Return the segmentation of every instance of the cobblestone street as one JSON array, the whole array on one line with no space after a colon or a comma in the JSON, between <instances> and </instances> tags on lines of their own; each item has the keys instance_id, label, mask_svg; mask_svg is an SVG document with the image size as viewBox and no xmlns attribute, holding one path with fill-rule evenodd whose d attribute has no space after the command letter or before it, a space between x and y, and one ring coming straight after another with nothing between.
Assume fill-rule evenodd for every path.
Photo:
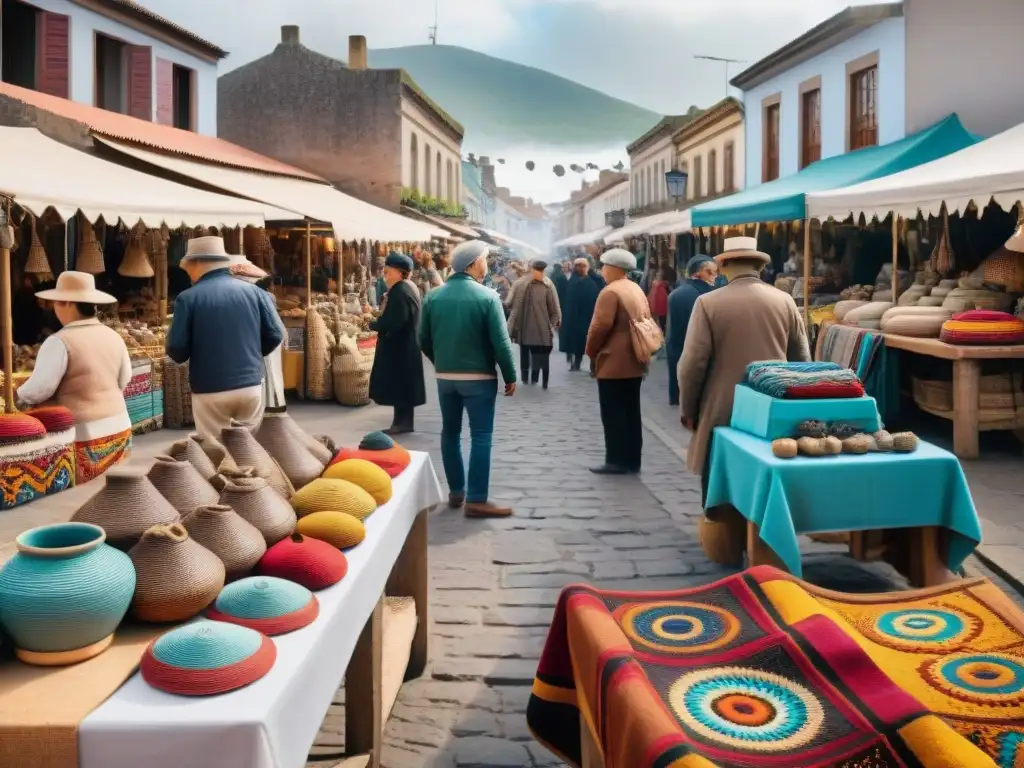
<instances>
[{"instance_id":1,"label":"cobblestone street","mask_svg":"<svg viewBox=\"0 0 1024 768\"><path fill-rule=\"evenodd\" d=\"M460 510L438 509L430 519L432 642L429 674L404 686L388 727L383 763L388 768L561 765L559 761L531 739L524 718L532 679L560 587L582 580L603 587L637 590L673 589L708 582L728 573L705 559L697 539L696 523L701 512L699 480L685 471L677 454L685 440L674 409L667 405L665 364L659 362L644 386L644 468L640 477L596 477L586 470L604 458L595 382L584 373L570 374L556 353L550 390L521 385L513 398L499 398L492 475L492 497L515 507L512 519L495 521L465 520ZM880 591L904 584L886 568L858 566L820 545L809 545L823 551L807 560L806 575L815 582L847 590ZM443 472L439 451L440 418L431 381L427 387L431 402L417 414L417 433L406 446L430 451L439 476ZM320 744L343 744L343 709L338 705L325 722ZM358 413L359 429L385 426L388 410ZM294 408L294 414L311 429L319 407Z\"/></svg>"}]
</instances>

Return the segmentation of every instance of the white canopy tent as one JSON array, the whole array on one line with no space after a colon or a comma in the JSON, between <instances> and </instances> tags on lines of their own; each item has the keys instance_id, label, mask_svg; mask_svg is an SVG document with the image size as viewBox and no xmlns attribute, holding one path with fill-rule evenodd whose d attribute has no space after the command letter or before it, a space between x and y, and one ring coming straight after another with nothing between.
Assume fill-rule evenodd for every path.
<instances>
[{"instance_id":1,"label":"white canopy tent","mask_svg":"<svg viewBox=\"0 0 1024 768\"><path fill-rule=\"evenodd\" d=\"M690 211L685 211L673 212L669 218L650 229L647 234L654 236L660 235L679 234L684 234L692 231L692 223Z\"/></svg>"},{"instance_id":2,"label":"white canopy tent","mask_svg":"<svg viewBox=\"0 0 1024 768\"><path fill-rule=\"evenodd\" d=\"M629 238L643 235L651 234L653 229L668 222L678 213L674 211L670 211L651 215L636 219L622 227L613 231L604 238L604 242L609 245L623 243Z\"/></svg>"},{"instance_id":3,"label":"white canopy tent","mask_svg":"<svg viewBox=\"0 0 1024 768\"><path fill-rule=\"evenodd\" d=\"M245 171L193 161L180 157L156 153L119 141L97 138L101 143L133 158L229 192L300 213L304 217L332 224L337 238L344 240L368 240L420 242L430 240L433 236L448 237L448 232L432 225L416 221L349 196L328 185L297 179Z\"/></svg>"},{"instance_id":4,"label":"white canopy tent","mask_svg":"<svg viewBox=\"0 0 1024 768\"><path fill-rule=\"evenodd\" d=\"M191 226L263 226L266 219L298 217L296 213L259 202L199 190L131 169L75 149L47 137L34 128L0 127L0 188L20 206L39 217L51 206L66 221L80 211L92 222L102 216L108 223L115 223L120 219L131 227L141 220L147 227L155 228L165 224L172 228L185 224Z\"/></svg>"},{"instance_id":5,"label":"white canopy tent","mask_svg":"<svg viewBox=\"0 0 1024 768\"><path fill-rule=\"evenodd\" d=\"M493 239L513 248L517 248L526 251L538 256L540 252L533 246L525 242L509 236L497 231L482 227L476 227L477 230Z\"/></svg>"},{"instance_id":6,"label":"white canopy tent","mask_svg":"<svg viewBox=\"0 0 1024 768\"><path fill-rule=\"evenodd\" d=\"M613 231L612 226L606 226L599 229L574 235L554 243L552 247L562 247L567 248L583 246L602 242L604 237Z\"/></svg>"},{"instance_id":7,"label":"white canopy tent","mask_svg":"<svg viewBox=\"0 0 1024 768\"><path fill-rule=\"evenodd\" d=\"M963 211L972 200L981 209L992 200L1008 211L1018 201L1024 199L1024 123L993 137L928 163L891 175L843 188L806 195L806 210L808 218L823 219L830 218L842 219L863 213L868 219L886 217L891 212L906 218L914 218L919 211L925 215L939 215L944 202L948 213Z\"/></svg>"}]
</instances>

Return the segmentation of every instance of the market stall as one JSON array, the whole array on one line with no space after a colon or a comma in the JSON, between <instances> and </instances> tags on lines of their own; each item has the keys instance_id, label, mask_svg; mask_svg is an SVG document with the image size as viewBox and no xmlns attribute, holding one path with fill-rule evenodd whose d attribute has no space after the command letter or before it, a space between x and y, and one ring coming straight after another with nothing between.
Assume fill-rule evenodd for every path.
<instances>
[{"instance_id":1,"label":"market stall","mask_svg":"<svg viewBox=\"0 0 1024 768\"><path fill-rule=\"evenodd\" d=\"M556 249L560 248L569 249L577 248L602 243L605 236L611 234L615 229L610 226L605 226L597 229L574 235L556 242L552 244L552 249Z\"/></svg>"},{"instance_id":2,"label":"market stall","mask_svg":"<svg viewBox=\"0 0 1024 768\"><path fill-rule=\"evenodd\" d=\"M428 454L409 452L377 432L334 454L279 412L272 412L254 435L243 427L224 429L220 451L192 437L171 446L146 475L126 471L107 476L106 486L75 512L70 523L34 529L19 537L19 553L0 570L0 621L22 660L0 664L0 768L133 768L138 765L258 768L298 768L306 763L323 719L343 678L346 686L346 754L373 768L380 766L383 730L403 680L422 675L428 655L427 514L442 498ZM241 478L226 461L264 468L269 474ZM58 562L45 557L47 548L70 546L75 536L83 539ZM42 572L65 579L61 591Z\"/></svg>"},{"instance_id":3,"label":"market stall","mask_svg":"<svg viewBox=\"0 0 1024 768\"><path fill-rule=\"evenodd\" d=\"M669 211L634 219L620 228L613 230L603 238L604 243L609 246L617 244L625 243L632 238L644 235L657 234L657 229L680 215L680 212Z\"/></svg>"},{"instance_id":4,"label":"market stall","mask_svg":"<svg viewBox=\"0 0 1024 768\"><path fill-rule=\"evenodd\" d=\"M1024 285L1024 228L1008 238L1021 214L1024 195L1024 129L1022 125L931 162L886 177L843 188L807 195L807 215L817 218L862 216L866 219L891 217L895 261L898 217L916 222L917 239L927 231L925 217L935 222L930 239L935 245L926 259L914 258L919 242L908 242L909 267L920 266L912 284L902 286L894 307L879 306L877 322L888 348L950 363L951 373L912 370L914 399L922 410L953 421L954 451L960 458L976 458L979 453L979 432L989 430L1020 430L1024 424L1024 409L1013 381L1024 370L1019 335L1003 333L985 338L992 325L975 325L970 331L939 340L945 330L964 321L959 314L977 309L1002 312L1003 316L986 315L988 324L997 320L1012 329L1014 312ZM871 308L852 306L854 324ZM932 367L914 358L908 362L917 369Z\"/></svg>"}]
</instances>

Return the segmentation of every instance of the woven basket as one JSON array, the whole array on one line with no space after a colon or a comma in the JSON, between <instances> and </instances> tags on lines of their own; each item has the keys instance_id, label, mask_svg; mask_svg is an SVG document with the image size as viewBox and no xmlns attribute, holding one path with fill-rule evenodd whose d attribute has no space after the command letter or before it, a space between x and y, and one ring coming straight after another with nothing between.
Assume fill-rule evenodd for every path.
<instances>
[{"instance_id":1,"label":"woven basket","mask_svg":"<svg viewBox=\"0 0 1024 768\"><path fill-rule=\"evenodd\" d=\"M331 353L327 326L320 314L315 312L307 312L306 323L306 344L305 351L306 373L305 398L321 401L332 399Z\"/></svg>"},{"instance_id":2,"label":"woven basket","mask_svg":"<svg viewBox=\"0 0 1024 768\"><path fill-rule=\"evenodd\" d=\"M384 504L390 500L393 491L391 478L386 471L379 466L365 459L348 459L333 464L324 472L323 477L327 479L344 480L355 484L370 494L378 505Z\"/></svg>"},{"instance_id":3,"label":"woven basket","mask_svg":"<svg viewBox=\"0 0 1024 768\"><path fill-rule=\"evenodd\" d=\"M299 517L322 511L342 512L362 520L369 516L377 507L375 500L369 493L353 483L343 480L317 479L296 493L291 500L292 505Z\"/></svg>"},{"instance_id":4,"label":"woven basket","mask_svg":"<svg viewBox=\"0 0 1024 768\"><path fill-rule=\"evenodd\" d=\"M218 503L219 494L189 461L178 460L168 455L157 455L148 475L149 479L157 489L182 516L188 514L200 506Z\"/></svg>"},{"instance_id":5,"label":"woven basket","mask_svg":"<svg viewBox=\"0 0 1024 768\"><path fill-rule=\"evenodd\" d=\"M181 522L193 539L219 557L225 566L227 581L233 581L249 574L266 551L267 545L262 533L228 506L219 504L198 507Z\"/></svg>"},{"instance_id":6,"label":"woven basket","mask_svg":"<svg viewBox=\"0 0 1024 768\"><path fill-rule=\"evenodd\" d=\"M322 442L304 431L293 419L289 418L285 422L286 427L309 451L324 467L333 459L333 452Z\"/></svg>"},{"instance_id":7,"label":"woven basket","mask_svg":"<svg viewBox=\"0 0 1024 768\"><path fill-rule=\"evenodd\" d=\"M341 550L349 549L361 543L365 537L365 527L363 522L348 514L331 511L323 511L307 515L299 520L296 529L298 533L319 540L324 541Z\"/></svg>"},{"instance_id":8,"label":"woven basket","mask_svg":"<svg viewBox=\"0 0 1024 768\"><path fill-rule=\"evenodd\" d=\"M318 460L295 435L287 423L292 422L291 417L282 409L267 410L259 427L253 435L256 440L278 464L295 488L300 488L320 476L326 463Z\"/></svg>"},{"instance_id":9,"label":"woven basket","mask_svg":"<svg viewBox=\"0 0 1024 768\"><path fill-rule=\"evenodd\" d=\"M108 470L104 477L104 487L73 514L71 521L96 524L106 531L108 543L121 549L128 549L138 542L146 530L156 525L171 524L179 520L180 514L159 492L145 475L137 471L121 468Z\"/></svg>"},{"instance_id":10,"label":"woven basket","mask_svg":"<svg viewBox=\"0 0 1024 768\"><path fill-rule=\"evenodd\" d=\"M304 536L296 533L284 539L268 549L258 566L258 570L261 575L278 577L297 583L313 591L324 589L341 581L347 573L348 565L345 555L339 550L326 542Z\"/></svg>"},{"instance_id":11,"label":"woven basket","mask_svg":"<svg viewBox=\"0 0 1024 768\"><path fill-rule=\"evenodd\" d=\"M184 621L198 614L210 605L224 587L226 574L224 564L215 554L190 538L187 530L179 524L155 526L146 531L139 543L128 552L136 568L137 580L131 611L133 616L143 621L163 623Z\"/></svg>"},{"instance_id":12,"label":"woven basket","mask_svg":"<svg viewBox=\"0 0 1024 768\"><path fill-rule=\"evenodd\" d=\"M1024 291L1024 254L1015 252L1003 247L992 254L982 263L984 282L1004 286L1007 291L1015 292Z\"/></svg>"},{"instance_id":13,"label":"woven basket","mask_svg":"<svg viewBox=\"0 0 1024 768\"><path fill-rule=\"evenodd\" d=\"M353 407L367 405L370 401L369 393L370 379L375 354L374 349L366 351L357 351L356 355L340 351L335 355L332 368L333 372L334 397L339 404Z\"/></svg>"},{"instance_id":14,"label":"woven basket","mask_svg":"<svg viewBox=\"0 0 1024 768\"><path fill-rule=\"evenodd\" d=\"M837 323L844 322L846 315L853 310L868 304L870 302L859 300L844 300L839 302L835 305L834 312L834 318Z\"/></svg>"},{"instance_id":15,"label":"woven basket","mask_svg":"<svg viewBox=\"0 0 1024 768\"><path fill-rule=\"evenodd\" d=\"M319 602L309 589L297 583L276 577L254 576L226 586L207 613L208 618L249 628L270 636L280 635L300 629L312 623L319 616Z\"/></svg>"},{"instance_id":16,"label":"woven basket","mask_svg":"<svg viewBox=\"0 0 1024 768\"><path fill-rule=\"evenodd\" d=\"M221 493L220 503L231 507L240 516L259 530L268 546L272 545L285 538L295 530L296 522L296 515L290 504L262 478L239 478L229 482Z\"/></svg>"},{"instance_id":17,"label":"woven basket","mask_svg":"<svg viewBox=\"0 0 1024 768\"><path fill-rule=\"evenodd\" d=\"M260 444L246 426L232 426L222 429L221 438L224 446L237 465L253 467L258 475L267 478L271 486L287 500L294 492L294 488L285 473L270 454Z\"/></svg>"},{"instance_id":18,"label":"woven basket","mask_svg":"<svg viewBox=\"0 0 1024 768\"><path fill-rule=\"evenodd\" d=\"M883 319L880 324L880 329L885 333L922 338L938 338L941 332L942 324L951 316L946 312L940 310L940 314L903 314Z\"/></svg>"},{"instance_id":19,"label":"woven basket","mask_svg":"<svg viewBox=\"0 0 1024 768\"><path fill-rule=\"evenodd\" d=\"M199 435L193 434L187 438L173 443L168 451L169 455L180 461L188 461L199 473L205 480L209 481L218 474L217 467L204 450L197 439Z\"/></svg>"},{"instance_id":20,"label":"woven basket","mask_svg":"<svg viewBox=\"0 0 1024 768\"><path fill-rule=\"evenodd\" d=\"M189 367L187 362L180 365L165 356L164 361L164 424L171 429L182 429L194 425L189 378Z\"/></svg>"},{"instance_id":21,"label":"woven basket","mask_svg":"<svg viewBox=\"0 0 1024 768\"><path fill-rule=\"evenodd\" d=\"M844 324L849 325L861 325L863 321L878 321L886 311L893 307L892 302L880 301L874 301L855 308L847 313L844 318Z\"/></svg>"},{"instance_id":22,"label":"woven basket","mask_svg":"<svg viewBox=\"0 0 1024 768\"><path fill-rule=\"evenodd\" d=\"M1000 418L1009 419L1014 418L1014 411L1024 411L1024 375L1017 372L982 376L979 382L978 405L983 417L987 411L990 417L995 418L995 411L1006 411ZM920 379L912 377L912 389L914 400L918 405L928 409L949 412L954 410L952 381Z\"/></svg>"}]
</instances>

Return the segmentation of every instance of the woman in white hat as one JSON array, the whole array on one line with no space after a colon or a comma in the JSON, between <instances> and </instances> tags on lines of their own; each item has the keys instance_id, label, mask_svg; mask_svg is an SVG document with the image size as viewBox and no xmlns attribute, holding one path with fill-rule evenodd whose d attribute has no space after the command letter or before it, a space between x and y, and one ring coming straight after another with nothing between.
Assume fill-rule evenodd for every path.
<instances>
[{"instance_id":1,"label":"woman in white hat","mask_svg":"<svg viewBox=\"0 0 1024 768\"><path fill-rule=\"evenodd\" d=\"M37 293L38 298L54 302L54 311L63 328L41 345L32 376L17 390L18 402L27 406L56 405L68 408L75 419L76 437L76 483L88 482L128 456L131 447L132 429L123 393L132 376L132 366L128 350L123 340L115 331L99 322L96 305L116 303L115 297L96 289L93 274L66 270L58 276L55 288Z\"/></svg>"}]
</instances>

